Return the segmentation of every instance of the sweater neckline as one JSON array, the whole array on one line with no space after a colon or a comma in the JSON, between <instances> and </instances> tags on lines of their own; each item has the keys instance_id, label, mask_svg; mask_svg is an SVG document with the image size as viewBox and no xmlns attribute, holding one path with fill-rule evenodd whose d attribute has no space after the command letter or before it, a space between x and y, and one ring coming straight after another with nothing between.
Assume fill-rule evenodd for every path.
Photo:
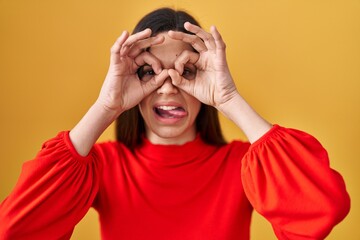
<instances>
[{"instance_id":1,"label":"sweater neckline","mask_svg":"<svg viewBox=\"0 0 360 240\"><path fill-rule=\"evenodd\" d=\"M207 156L217 147L204 143L199 133L194 140L185 143L181 145L169 144L171 145L155 144L150 142L146 137L142 136L142 143L137 149L138 153L142 155L146 158L152 161L157 162L161 162L174 164L200 160Z\"/></svg>"}]
</instances>

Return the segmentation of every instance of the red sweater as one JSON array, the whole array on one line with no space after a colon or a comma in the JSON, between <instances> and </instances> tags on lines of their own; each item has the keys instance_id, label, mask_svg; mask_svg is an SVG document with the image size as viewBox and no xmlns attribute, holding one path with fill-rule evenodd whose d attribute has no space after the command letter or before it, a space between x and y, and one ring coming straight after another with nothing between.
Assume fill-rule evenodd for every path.
<instances>
[{"instance_id":1,"label":"red sweater","mask_svg":"<svg viewBox=\"0 0 360 240\"><path fill-rule=\"evenodd\" d=\"M144 143L132 152L119 142L109 142L95 145L88 157L80 157L72 145L67 132L63 132L53 139L47 141L35 159L24 164L21 175L15 188L0 206L0 239L68 239L74 227L84 216L90 207L94 207L99 213L102 239L142 240L146 239L167 240L207 239L205 240L249 239L249 230L253 207L271 223L278 239L323 239L337 223L341 221L349 211L350 201L342 177L330 168L327 153L316 139L304 132L275 126L254 144L235 141L220 147L205 144L199 137L193 141L180 146L170 145L155 145L144 139Z\"/></svg>"}]
</instances>

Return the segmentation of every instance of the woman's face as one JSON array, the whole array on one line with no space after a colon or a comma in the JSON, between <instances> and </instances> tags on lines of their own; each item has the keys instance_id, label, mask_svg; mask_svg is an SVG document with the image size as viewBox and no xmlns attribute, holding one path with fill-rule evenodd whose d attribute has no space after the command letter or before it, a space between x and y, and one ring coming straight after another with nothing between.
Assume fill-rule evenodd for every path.
<instances>
[{"instance_id":1,"label":"woman's face","mask_svg":"<svg viewBox=\"0 0 360 240\"><path fill-rule=\"evenodd\" d=\"M196 126L195 121L200 109L201 105L200 101L173 85L170 77L165 80L162 86L142 100L139 105L140 112L145 122L146 134L147 138L153 143L158 144L183 144L196 138ZM184 50L193 51L192 47L188 44L182 41L170 39L166 33L160 33L165 37L165 41L161 44L151 47L149 51L160 60L163 69L175 69L174 63L177 58ZM196 69L194 65L186 64L183 77L190 79L194 79L196 74ZM145 66L140 69L140 74L145 80L153 74L152 70L150 66Z\"/></svg>"}]
</instances>

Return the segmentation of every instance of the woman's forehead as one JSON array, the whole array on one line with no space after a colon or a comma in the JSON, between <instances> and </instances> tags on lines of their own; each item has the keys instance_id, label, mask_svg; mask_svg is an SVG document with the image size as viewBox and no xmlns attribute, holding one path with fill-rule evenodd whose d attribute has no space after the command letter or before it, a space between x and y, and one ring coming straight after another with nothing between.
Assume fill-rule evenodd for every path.
<instances>
[{"instance_id":1,"label":"woman's forehead","mask_svg":"<svg viewBox=\"0 0 360 240\"><path fill-rule=\"evenodd\" d=\"M188 50L193 51L193 49L191 45L190 44L180 40L175 40L169 37L166 31L165 33L161 33L157 35L160 36L164 36L165 38L164 42L160 44L150 47L149 51L155 55L159 54L164 55L173 55L174 53L177 55L184 51L184 50Z\"/></svg>"}]
</instances>

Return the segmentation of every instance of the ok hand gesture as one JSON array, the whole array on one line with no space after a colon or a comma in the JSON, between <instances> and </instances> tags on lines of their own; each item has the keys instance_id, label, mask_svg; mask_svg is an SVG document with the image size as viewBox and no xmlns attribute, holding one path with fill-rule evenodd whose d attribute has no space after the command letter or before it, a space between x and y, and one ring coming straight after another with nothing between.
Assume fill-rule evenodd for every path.
<instances>
[{"instance_id":1,"label":"ok hand gesture","mask_svg":"<svg viewBox=\"0 0 360 240\"><path fill-rule=\"evenodd\" d=\"M159 87L168 76L167 70L162 70L159 60L150 53L143 50L154 45L162 43L164 40L164 36L151 37L151 29L146 29L130 36L125 30L122 34L111 48L111 53L110 64L108 72L97 101L106 109L116 113L118 115L122 112L131 108L138 104L143 98ZM150 65L156 74L148 81L145 82L140 80L137 75L137 70L144 65Z\"/></svg>"},{"instance_id":2,"label":"ok hand gesture","mask_svg":"<svg viewBox=\"0 0 360 240\"><path fill-rule=\"evenodd\" d=\"M237 93L236 87L233 81L226 61L225 44L216 28L211 26L211 33L209 33L197 26L188 22L183 26L188 30L196 35L187 34L182 32L169 31L169 36L174 39L181 40L190 44L199 53L185 51L179 56L175 64L175 70L169 70L169 74L172 78L173 84L195 97L205 104L214 106L220 110L224 103L225 103L232 99ZM195 65L197 69L195 80L188 80L182 76L185 64L190 63Z\"/></svg>"}]
</instances>

